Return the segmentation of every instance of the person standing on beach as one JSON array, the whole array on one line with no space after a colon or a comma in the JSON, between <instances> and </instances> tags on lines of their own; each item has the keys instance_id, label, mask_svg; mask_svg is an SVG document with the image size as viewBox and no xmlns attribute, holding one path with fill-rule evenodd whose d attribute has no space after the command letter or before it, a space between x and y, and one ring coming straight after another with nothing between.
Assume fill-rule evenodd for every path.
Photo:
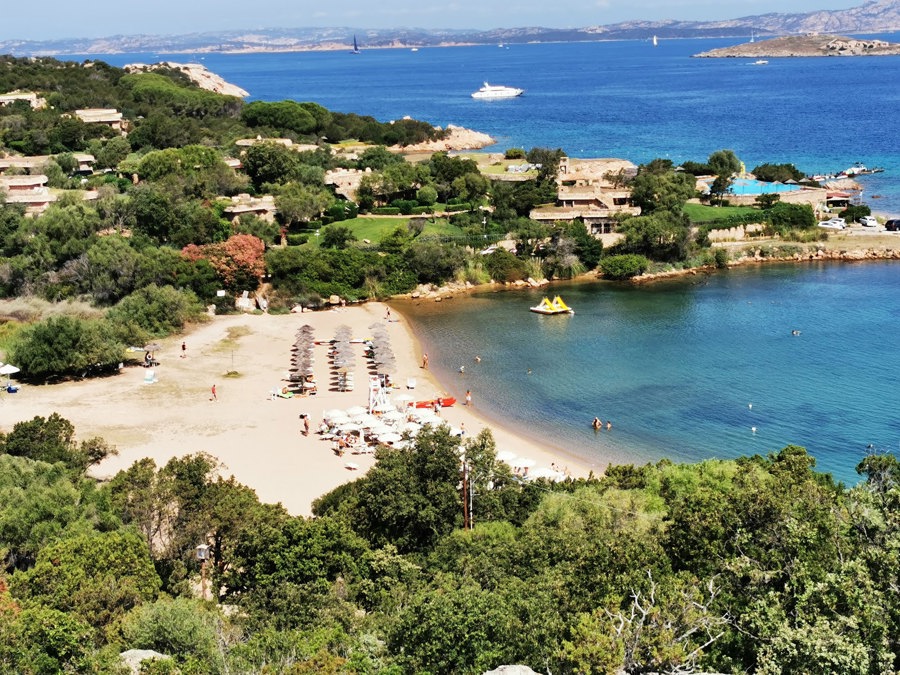
<instances>
[{"instance_id":1,"label":"person standing on beach","mask_svg":"<svg viewBox=\"0 0 900 675\"><path fill-rule=\"evenodd\" d=\"M306 414L301 414L300 416L303 421L303 433L304 437L309 435L310 427L309 416Z\"/></svg>"},{"instance_id":2,"label":"person standing on beach","mask_svg":"<svg viewBox=\"0 0 900 675\"><path fill-rule=\"evenodd\" d=\"M428 354L423 352L422 368L427 370L428 368Z\"/></svg>"},{"instance_id":3,"label":"person standing on beach","mask_svg":"<svg viewBox=\"0 0 900 675\"><path fill-rule=\"evenodd\" d=\"M184 340L181 345L181 353L180 357L182 358L186 358L186 343Z\"/></svg>"},{"instance_id":4,"label":"person standing on beach","mask_svg":"<svg viewBox=\"0 0 900 675\"><path fill-rule=\"evenodd\" d=\"M467 406L471 406L472 404L472 400L471 391L467 389L465 396L465 405Z\"/></svg>"},{"instance_id":5,"label":"person standing on beach","mask_svg":"<svg viewBox=\"0 0 900 675\"><path fill-rule=\"evenodd\" d=\"M216 386L214 383L211 388L211 396L210 400L213 401L217 402L217 393Z\"/></svg>"}]
</instances>

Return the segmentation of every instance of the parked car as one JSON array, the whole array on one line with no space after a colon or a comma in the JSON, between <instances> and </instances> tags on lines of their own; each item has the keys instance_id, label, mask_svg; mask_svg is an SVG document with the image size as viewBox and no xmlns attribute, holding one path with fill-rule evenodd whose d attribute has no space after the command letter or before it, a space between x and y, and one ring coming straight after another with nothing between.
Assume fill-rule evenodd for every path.
<instances>
[{"instance_id":1,"label":"parked car","mask_svg":"<svg viewBox=\"0 0 900 675\"><path fill-rule=\"evenodd\" d=\"M900 219L890 219L884 222L884 226L886 230L891 231L896 231L900 230Z\"/></svg>"},{"instance_id":2,"label":"parked car","mask_svg":"<svg viewBox=\"0 0 900 675\"><path fill-rule=\"evenodd\" d=\"M858 222L863 226L868 227L877 227L878 225L877 221L874 216L869 215L863 216L859 218Z\"/></svg>"},{"instance_id":3,"label":"parked car","mask_svg":"<svg viewBox=\"0 0 900 675\"><path fill-rule=\"evenodd\" d=\"M828 229L843 230L846 225L844 218L834 217L826 221L820 221L817 226Z\"/></svg>"}]
</instances>

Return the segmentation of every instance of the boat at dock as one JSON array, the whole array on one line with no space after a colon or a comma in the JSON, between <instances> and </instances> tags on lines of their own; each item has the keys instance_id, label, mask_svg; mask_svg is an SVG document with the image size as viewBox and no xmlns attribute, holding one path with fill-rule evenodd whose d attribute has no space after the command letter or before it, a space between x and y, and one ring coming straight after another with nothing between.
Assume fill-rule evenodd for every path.
<instances>
[{"instance_id":1,"label":"boat at dock","mask_svg":"<svg viewBox=\"0 0 900 675\"><path fill-rule=\"evenodd\" d=\"M541 314L550 315L566 314L570 315L574 315L574 310L567 306L560 296L556 296L552 301L545 297L540 304L530 308L530 311Z\"/></svg>"}]
</instances>

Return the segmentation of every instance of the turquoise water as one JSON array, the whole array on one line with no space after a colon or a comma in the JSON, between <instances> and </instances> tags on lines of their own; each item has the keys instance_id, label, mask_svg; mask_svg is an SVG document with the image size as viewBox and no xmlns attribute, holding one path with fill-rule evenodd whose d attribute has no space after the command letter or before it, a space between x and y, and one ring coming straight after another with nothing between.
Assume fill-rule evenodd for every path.
<instances>
[{"instance_id":1,"label":"turquoise water","mask_svg":"<svg viewBox=\"0 0 900 675\"><path fill-rule=\"evenodd\" d=\"M799 185L780 183L770 183L752 179L735 179L732 183L730 189L731 193L737 195L752 195L782 193L786 192L797 191L801 189Z\"/></svg>"},{"instance_id":2,"label":"turquoise water","mask_svg":"<svg viewBox=\"0 0 900 675\"><path fill-rule=\"evenodd\" d=\"M544 293L532 291L485 293L441 303L425 302L401 306L430 356L430 367L458 399L470 388L477 408L498 422L601 466L609 462L645 462L667 457L676 461L770 453L792 443L806 447L816 458L819 467L848 483L857 482L854 468L870 446L900 452L900 394L895 384L900 364L896 338L900 309L900 266L892 263L775 265L751 267L637 287L607 283L559 285L553 287L576 312L574 316L540 316L527 311ZM589 422L596 416L614 422L612 431L593 432Z\"/></svg>"}]
</instances>

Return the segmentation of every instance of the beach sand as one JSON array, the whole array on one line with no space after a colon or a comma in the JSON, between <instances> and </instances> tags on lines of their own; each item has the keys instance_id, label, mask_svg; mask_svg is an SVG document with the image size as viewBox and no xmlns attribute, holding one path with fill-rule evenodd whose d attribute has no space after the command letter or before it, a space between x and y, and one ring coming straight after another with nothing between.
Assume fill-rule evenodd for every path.
<instances>
[{"instance_id":1,"label":"beach sand","mask_svg":"<svg viewBox=\"0 0 900 675\"><path fill-rule=\"evenodd\" d=\"M367 405L369 373L363 344L355 344L354 391L333 391L334 373L327 357L327 344L314 347L317 395L272 400L271 392L285 386L296 330L307 323L314 328L314 340L330 340L340 325L351 326L353 338L370 337L372 323L385 323L386 305L375 302L335 310L284 315L250 314L216 317L182 335L161 341L155 384L144 384L148 369L138 366L126 367L116 376L55 384L22 386L18 394L4 394L0 402L0 428L7 433L15 423L56 412L74 424L78 441L100 435L120 451L91 470L92 476L107 478L147 456L162 467L170 458L202 451L222 462L221 472L254 489L262 502L282 503L292 515L310 515L312 500L367 471L374 463L372 455L335 455L330 444L314 433L303 437L301 413L309 414L313 432L322 419L323 410ZM387 328L398 369L393 381L417 400L427 400L444 393L429 371L421 369L421 351L405 320L394 312ZM561 456L504 428L490 426L499 448L536 461L535 467L564 466L573 477L586 476L592 468L572 456ZM489 397L489 392L477 392L474 408L459 404L442 410L442 417L457 428L463 423L468 437L490 425L477 414L477 398ZM407 379L416 379L415 389L406 391ZM186 344L185 358L180 357L182 339ZM218 401L211 400L214 384ZM346 468L349 461L359 468Z\"/></svg>"}]
</instances>

